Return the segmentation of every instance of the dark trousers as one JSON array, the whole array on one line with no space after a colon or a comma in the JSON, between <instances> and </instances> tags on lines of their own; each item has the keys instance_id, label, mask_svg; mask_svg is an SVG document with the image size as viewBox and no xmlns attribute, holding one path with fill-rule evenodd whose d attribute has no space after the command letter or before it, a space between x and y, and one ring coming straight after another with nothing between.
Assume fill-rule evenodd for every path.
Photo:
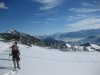
<instances>
[{"instance_id":1,"label":"dark trousers","mask_svg":"<svg viewBox=\"0 0 100 75\"><path fill-rule=\"evenodd\" d=\"M19 61L18 57L14 57L13 55L12 60L13 58L14 69L16 69L16 68L20 69Z\"/></svg>"}]
</instances>

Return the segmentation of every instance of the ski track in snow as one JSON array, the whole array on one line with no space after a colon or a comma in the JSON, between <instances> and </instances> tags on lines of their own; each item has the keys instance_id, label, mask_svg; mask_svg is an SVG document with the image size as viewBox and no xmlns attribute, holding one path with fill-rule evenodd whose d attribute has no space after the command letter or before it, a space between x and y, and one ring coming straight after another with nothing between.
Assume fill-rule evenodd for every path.
<instances>
[{"instance_id":1,"label":"ski track in snow","mask_svg":"<svg viewBox=\"0 0 100 75\"><path fill-rule=\"evenodd\" d=\"M9 72L2 75L14 75L18 72L12 71Z\"/></svg>"},{"instance_id":2,"label":"ski track in snow","mask_svg":"<svg viewBox=\"0 0 100 75\"><path fill-rule=\"evenodd\" d=\"M4 75L100 75L100 53L98 52L63 52L58 50L52 49L43 48L35 46L31 47L28 47L23 45L19 45L21 52L21 61L20 66L21 64L21 70L20 70L17 72L15 72L11 70L7 73L3 74ZM7 44L6 46L8 46Z\"/></svg>"}]
</instances>

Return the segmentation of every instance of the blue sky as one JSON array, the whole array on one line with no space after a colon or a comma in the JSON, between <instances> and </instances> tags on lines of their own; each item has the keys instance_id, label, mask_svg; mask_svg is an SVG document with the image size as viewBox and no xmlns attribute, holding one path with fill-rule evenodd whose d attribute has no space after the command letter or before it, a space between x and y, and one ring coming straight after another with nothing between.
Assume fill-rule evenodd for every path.
<instances>
[{"instance_id":1,"label":"blue sky","mask_svg":"<svg viewBox=\"0 0 100 75\"><path fill-rule=\"evenodd\" d=\"M42 35L55 33L60 32L60 33L74 31L82 30L87 29L96 29L100 28L100 0L0 0L0 32L4 32L10 29L14 29L23 32L33 35Z\"/></svg>"}]
</instances>

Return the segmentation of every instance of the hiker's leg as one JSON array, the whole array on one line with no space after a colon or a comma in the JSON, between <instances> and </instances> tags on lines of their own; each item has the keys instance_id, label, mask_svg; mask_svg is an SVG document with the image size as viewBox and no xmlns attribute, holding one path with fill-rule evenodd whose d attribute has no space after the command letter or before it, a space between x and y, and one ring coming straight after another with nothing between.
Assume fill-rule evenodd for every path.
<instances>
[{"instance_id":1,"label":"hiker's leg","mask_svg":"<svg viewBox=\"0 0 100 75\"><path fill-rule=\"evenodd\" d=\"M17 68L20 69L20 65L18 59L17 62Z\"/></svg>"},{"instance_id":2,"label":"hiker's leg","mask_svg":"<svg viewBox=\"0 0 100 75\"><path fill-rule=\"evenodd\" d=\"M13 59L14 69L16 69L16 60L13 56Z\"/></svg>"},{"instance_id":3,"label":"hiker's leg","mask_svg":"<svg viewBox=\"0 0 100 75\"><path fill-rule=\"evenodd\" d=\"M17 68L20 69L20 64L19 63L20 59L19 61L19 55L16 60L17 62Z\"/></svg>"}]
</instances>

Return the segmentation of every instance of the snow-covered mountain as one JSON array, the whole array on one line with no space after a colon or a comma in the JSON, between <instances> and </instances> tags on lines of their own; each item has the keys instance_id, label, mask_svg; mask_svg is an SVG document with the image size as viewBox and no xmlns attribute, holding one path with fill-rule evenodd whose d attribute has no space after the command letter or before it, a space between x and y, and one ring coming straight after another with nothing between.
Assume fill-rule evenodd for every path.
<instances>
[{"instance_id":1,"label":"snow-covered mountain","mask_svg":"<svg viewBox=\"0 0 100 75\"><path fill-rule=\"evenodd\" d=\"M12 30L8 30L6 33L14 35L20 35L21 33L15 30L11 29Z\"/></svg>"},{"instance_id":2,"label":"snow-covered mountain","mask_svg":"<svg viewBox=\"0 0 100 75\"><path fill-rule=\"evenodd\" d=\"M43 38L41 39L49 37L53 38L57 40L61 40L70 44L81 45L82 44L89 43L93 43L99 45L100 45L100 29L90 29L86 30L83 30L75 32L63 33L57 33L50 35L42 36L39 38Z\"/></svg>"},{"instance_id":3,"label":"snow-covered mountain","mask_svg":"<svg viewBox=\"0 0 100 75\"><path fill-rule=\"evenodd\" d=\"M65 38L67 39L60 37L61 35L61 33L56 34L52 35L49 35L44 38L41 39L34 36L32 36L28 34L22 33L15 30L10 30L5 33L0 33L0 37L7 40L12 40L19 41L21 43L29 45L34 44L34 45L43 46L55 48L66 48L67 47L66 43L70 45L77 45L75 46L80 45L87 43L90 43L98 45L100 45L100 38L98 34L98 37L95 33L96 32L100 30L98 28L96 31L96 28L93 32L93 30L87 30L76 32L74 33L79 33L80 32L85 34L83 35L87 35L89 36L84 36L81 40L79 37L79 39L72 37L74 38ZM89 33L93 33L94 34L89 34ZM85 32L90 31L87 33ZM71 35L70 36L72 35L69 33L67 33ZM99 34L99 33L100 32L96 33ZM95 34L95 36L93 35Z\"/></svg>"},{"instance_id":4,"label":"snow-covered mountain","mask_svg":"<svg viewBox=\"0 0 100 75\"><path fill-rule=\"evenodd\" d=\"M86 43L88 42L95 41L99 43L100 38L96 36L90 36L83 38L85 39L79 40L84 42L81 46L73 45L75 44L70 44L66 43L66 47L61 49L53 49L46 47L41 47L35 45L40 45L42 40L42 44L46 43L45 44L50 47L50 46L54 45L54 47L59 46L63 47L64 45L65 47L65 42L61 41L59 41L50 37L48 37L43 40L37 38L33 36L23 33L21 33L15 30L12 30L5 33L1 33L0 36L1 37L0 40L0 75L33 75L31 74L38 75L72 75L99 75L100 73L97 69L100 69L99 62L100 64L100 46L96 44L92 43ZM9 57L9 47L14 43L12 42L3 42L1 41L5 39L11 40L13 39L18 41L30 43L34 42L31 47L29 47L25 45L18 43L19 48L21 53L20 58L21 56L21 63L20 65L22 69L17 72L12 71L13 66L12 61L7 61ZM62 52L59 50L66 51L71 51L69 52Z\"/></svg>"},{"instance_id":5,"label":"snow-covered mountain","mask_svg":"<svg viewBox=\"0 0 100 75\"><path fill-rule=\"evenodd\" d=\"M60 49L50 49L42 47L36 46L28 47L25 45L19 44L18 42L18 45L20 50L21 56L20 54L21 60L21 64L20 62L21 69L16 72L11 70L13 69L13 62L11 61L7 61L12 58L10 57L9 59L9 50L8 52L9 45L9 43L11 47L12 43L13 42L3 43L5 42L0 42L0 75L100 75L99 68L100 70L100 53L98 52L62 52L58 50ZM82 50L81 46L80 49L81 50Z\"/></svg>"},{"instance_id":6,"label":"snow-covered mountain","mask_svg":"<svg viewBox=\"0 0 100 75\"><path fill-rule=\"evenodd\" d=\"M87 43L91 43L95 44L100 45L100 37L98 36L89 36L87 37L82 39L72 43L76 44L74 45L79 45Z\"/></svg>"},{"instance_id":7,"label":"snow-covered mountain","mask_svg":"<svg viewBox=\"0 0 100 75\"><path fill-rule=\"evenodd\" d=\"M35 37L28 34L22 33L15 30L8 30L8 31L4 33L0 33L0 37L6 40L7 41L12 41L10 40L17 41L18 41L23 44L29 45L33 44L38 45L44 45L42 41L40 39L36 38Z\"/></svg>"},{"instance_id":8,"label":"snow-covered mountain","mask_svg":"<svg viewBox=\"0 0 100 75\"><path fill-rule=\"evenodd\" d=\"M15 40L13 41L17 41L23 44L25 44L31 46L33 43L33 45L44 46L48 46L54 48L58 48L65 47L65 45L66 43L62 41L58 40L53 39L55 38L50 38L40 39L34 36L32 36L28 34L22 33L15 30L10 30L4 33L0 33L0 37L8 41ZM50 40L47 40L48 39Z\"/></svg>"},{"instance_id":9,"label":"snow-covered mountain","mask_svg":"<svg viewBox=\"0 0 100 75\"><path fill-rule=\"evenodd\" d=\"M65 48L66 47L66 43L64 41L56 40L52 38L48 37L49 38L45 38L44 41L47 46L54 48Z\"/></svg>"},{"instance_id":10,"label":"snow-covered mountain","mask_svg":"<svg viewBox=\"0 0 100 75\"><path fill-rule=\"evenodd\" d=\"M89 36L100 36L100 29L90 29L86 30L82 30L74 32L69 32L61 33L57 33L50 35L45 35L40 37L51 37L56 39L60 39L71 38L83 38L84 37L85 38Z\"/></svg>"}]
</instances>

